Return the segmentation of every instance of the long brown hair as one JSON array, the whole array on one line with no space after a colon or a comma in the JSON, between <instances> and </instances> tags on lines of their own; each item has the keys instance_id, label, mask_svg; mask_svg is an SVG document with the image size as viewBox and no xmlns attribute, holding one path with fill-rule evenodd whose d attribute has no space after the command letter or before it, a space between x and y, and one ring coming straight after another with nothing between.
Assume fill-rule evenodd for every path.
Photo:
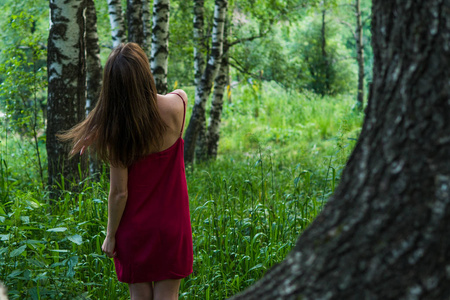
<instances>
[{"instance_id":1,"label":"long brown hair","mask_svg":"<svg viewBox=\"0 0 450 300\"><path fill-rule=\"evenodd\" d=\"M153 152L160 150L163 142L163 136L167 126L162 119L157 108L157 93L153 77L149 67L148 59L144 51L135 43L120 44L113 50L109 56L104 69L103 82L100 96L96 105L86 119L69 130L57 135L60 140L72 142L71 157L78 153L85 144L92 144L99 158L115 166L129 167L134 162Z\"/></svg>"}]
</instances>

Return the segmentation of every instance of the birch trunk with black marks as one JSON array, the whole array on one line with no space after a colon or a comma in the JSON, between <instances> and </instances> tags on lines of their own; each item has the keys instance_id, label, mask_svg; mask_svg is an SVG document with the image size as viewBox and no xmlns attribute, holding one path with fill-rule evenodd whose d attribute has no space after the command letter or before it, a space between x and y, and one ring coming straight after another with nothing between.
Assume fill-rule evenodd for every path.
<instances>
[{"instance_id":1,"label":"birch trunk with black marks","mask_svg":"<svg viewBox=\"0 0 450 300\"><path fill-rule=\"evenodd\" d=\"M152 33L150 9L150 5L149 0L141 0L143 1L142 6L143 12L142 17L143 15L143 31L144 39L142 47L146 54L149 59L150 59L151 55L151 43Z\"/></svg>"},{"instance_id":2,"label":"birch trunk with black marks","mask_svg":"<svg viewBox=\"0 0 450 300\"><path fill-rule=\"evenodd\" d=\"M143 0L127 0L127 18L128 42L133 42L137 44L142 47L144 43L144 37L143 14Z\"/></svg>"},{"instance_id":3,"label":"birch trunk with black marks","mask_svg":"<svg viewBox=\"0 0 450 300\"><path fill-rule=\"evenodd\" d=\"M68 161L69 146L57 140L55 134L62 130L69 129L85 118L86 90L85 34L85 18L86 0L80 0L65 1L61 0L50 0L50 28L48 42L47 66L48 70L48 90L46 146L48 157L48 184L52 190L58 190L57 184L61 184L65 189L70 189L70 182L77 182L80 178L78 164L81 163L81 171L85 176L86 170L85 159L75 158ZM62 181L60 175L66 179Z\"/></svg>"},{"instance_id":4,"label":"birch trunk with black marks","mask_svg":"<svg viewBox=\"0 0 450 300\"><path fill-rule=\"evenodd\" d=\"M357 107L362 110L364 102L364 61L363 28L361 14L361 0L356 0L355 3L356 25L356 29L355 33L356 41L357 61L358 65L358 81L357 102Z\"/></svg>"},{"instance_id":5,"label":"birch trunk with black marks","mask_svg":"<svg viewBox=\"0 0 450 300\"><path fill-rule=\"evenodd\" d=\"M126 34L124 24L121 1L119 0L108 0L108 11L110 20L111 28L111 34L113 42L113 47L117 47L120 44L126 42Z\"/></svg>"},{"instance_id":6,"label":"birch trunk with black marks","mask_svg":"<svg viewBox=\"0 0 450 300\"><path fill-rule=\"evenodd\" d=\"M154 0L153 9L153 23L152 34L151 57L151 67L155 82L156 88L159 94L166 94L168 89L167 82L168 57L169 51L168 45L169 39L169 24L170 0Z\"/></svg>"},{"instance_id":7,"label":"birch trunk with black marks","mask_svg":"<svg viewBox=\"0 0 450 300\"><path fill-rule=\"evenodd\" d=\"M194 15L193 23L194 47L194 71L195 75L194 80L195 86L198 86L204 71L205 63L205 58L206 48L204 32L204 0L194 0L194 7L193 11Z\"/></svg>"},{"instance_id":8,"label":"birch trunk with black marks","mask_svg":"<svg viewBox=\"0 0 450 300\"><path fill-rule=\"evenodd\" d=\"M215 159L217 156L218 147L220 135L220 127L223 104L224 94L226 86L229 85L228 79L229 77L229 70L228 57L226 52L222 58L220 69L215 79L213 95L209 119L209 124L206 135L206 145L201 147L206 153L208 159Z\"/></svg>"},{"instance_id":9,"label":"birch trunk with black marks","mask_svg":"<svg viewBox=\"0 0 450 300\"><path fill-rule=\"evenodd\" d=\"M211 54L200 81L196 88L194 106L185 136L185 162L189 163L193 163L194 159L196 144L199 133L202 127L205 128L205 108L206 102L211 92L212 84L219 69L222 56L223 48L224 25L225 21L228 2L227 0L216 0L215 3Z\"/></svg>"},{"instance_id":10,"label":"birch trunk with black marks","mask_svg":"<svg viewBox=\"0 0 450 300\"><path fill-rule=\"evenodd\" d=\"M100 49L97 28L97 20L95 4L93 0L86 0L86 55L87 77L87 86L86 109L87 115L94 108L99 98L102 84L102 66L100 58ZM95 154L91 151L89 151L89 170L91 174L98 174L100 171L100 164Z\"/></svg>"},{"instance_id":11,"label":"birch trunk with black marks","mask_svg":"<svg viewBox=\"0 0 450 300\"><path fill-rule=\"evenodd\" d=\"M320 215L300 237L295 247L285 260L271 269L261 280L233 299L259 300L270 299L450 299L450 193L450 23L448 17L450 13L450 0L413 1L409 0L381 1L373 0L372 42L374 54L373 80L362 133L342 175L340 184Z\"/></svg>"}]
</instances>

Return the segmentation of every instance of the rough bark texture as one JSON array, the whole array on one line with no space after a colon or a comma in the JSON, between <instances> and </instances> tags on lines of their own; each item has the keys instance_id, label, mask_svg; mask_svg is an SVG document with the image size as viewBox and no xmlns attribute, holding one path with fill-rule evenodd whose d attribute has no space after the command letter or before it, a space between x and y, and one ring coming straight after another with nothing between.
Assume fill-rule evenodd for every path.
<instances>
[{"instance_id":1,"label":"rough bark texture","mask_svg":"<svg viewBox=\"0 0 450 300\"><path fill-rule=\"evenodd\" d=\"M142 47L144 43L144 37L143 14L143 0L127 0L127 16L128 42L133 42L138 44Z\"/></svg>"},{"instance_id":2,"label":"rough bark texture","mask_svg":"<svg viewBox=\"0 0 450 300\"><path fill-rule=\"evenodd\" d=\"M225 54L222 59L220 68L217 75L215 79L213 96L212 100L207 132L206 137L206 147L202 147L206 153L208 159L215 159L217 156L218 147L220 135L220 129L221 117L223 106L223 102L225 87L227 86L228 82L229 71L228 56Z\"/></svg>"},{"instance_id":3,"label":"rough bark texture","mask_svg":"<svg viewBox=\"0 0 450 300\"><path fill-rule=\"evenodd\" d=\"M156 88L159 94L167 94L167 78L168 58L169 50L168 46L169 38L169 24L170 0L154 0L153 9L153 22L152 35L151 58L151 67L155 82Z\"/></svg>"},{"instance_id":4,"label":"rough bark texture","mask_svg":"<svg viewBox=\"0 0 450 300\"><path fill-rule=\"evenodd\" d=\"M372 40L374 52L373 83L362 132L355 149L343 173L340 185L322 212L315 221L301 236L293 250L284 261L270 270L263 279L233 299L450 299L450 199L450 27L450 0L413 1L409 0L384 1L373 0Z\"/></svg>"},{"instance_id":5,"label":"rough bark texture","mask_svg":"<svg viewBox=\"0 0 450 300\"><path fill-rule=\"evenodd\" d=\"M223 38L224 26L228 2L227 0L216 0L215 4L211 54L204 72L203 72L201 80L196 87L194 107L185 136L185 162L192 163L194 158L196 144L199 132L205 125L205 104L211 92L212 84L219 69L223 50Z\"/></svg>"},{"instance_id":6,"label":"rough bark texture","mask_svg":"<svg viewBox=\"0 0 450 300\"><path fill-rule=\"evenodd\" d=\"M361 109L363 108L364 96L364 61L363 34L363 30L361 14L361 0L356 0L355 3L356 25L356 29L355 33L356 43L357 58L358 68L358 83L357 102L357 106Z\"/></svg>"},{"instance_id":7,"label":"rough bark texture","mask_svg":"<svg viewBox=\"0 0 450 300\"><path fill-rule=\"evenodd\" d=\"M122 12L122 6L120 0L108 0L108 11L110 20L111 28L111 32L113 43L113 47L117 47L121 43L126 43L124 22Z\"/></svg>"},{"instance_id":8,"label":"rough bark texture","mask_svg":"<svg viewBox=\"0 0 450 300\"><path fill-rule=\"evenodd\" d=\"M193 23L194 33L194 72L195 77L194 81L196 86L198 85L201 79L202 75L204 71L205 61L205 55L206 49L204 33L204 0L194 0L194 18Z\"/></svg>"},{"instance_id":9,"label":"rough bark texture","mask_svg":"<svg viewBox=\"0 0 450 300\"><path fill-rule=\"evenodd\" d=\"M97 28L97 20L95 4L93 0L86 0L86 55L87 77L86 115L95 107L95 106L100 95L102 80L102 66L100 58L100 49ZM100 164L94 152L89 151L89 170L92 175L100 172Z\"/></svg>"},{"instance_id":10,"label":"rough bark texture","mask_svg":"<svg viewBox=\"0 0 450 300\"><path fill-rule=\"evenodd\" d=\"M68 160L69 147L56 139L55 134L60 131L69 129L85 117L86 85L85 42L85 0L74 0L70 1L58 0L50 0L50 28L48 42L48 79L47 124L46 143L48 158L48 183L51 189L55 189L55 185L61 182L60 173L67 179L63 183L65 188L69 188L68 182L78 178L79 171L78 167L79 159ZM84 174L87 165L82 160L81 170Z\"/></svg>"},{"instance_id":11,"label":"rough bark texture","mask_svg":"<svg viewBox=\"0 0 450 300\"><path fill-rule=\"evenodd\" d=\"M97 29L97 19L95 5L93 0L86 0L87 9L86 10L86 55L87 77L87 87L86 110L88 114L96 104L99 97L102 83L102 67L100 57L100 50Z\"/></svg>"},{"instance_id":12,"label":"rough bark texture","mask_svg":"<svg viewBox=\"0 0 450 300\"><path fill-rule=\"evenodd\" d=\"M143 16L143 27L144 41L142 47L146 54L149 59L151 56L151 43L152 33L150 9L150 5L149 0L142 0Z\"/></svg>"}]
</instances>

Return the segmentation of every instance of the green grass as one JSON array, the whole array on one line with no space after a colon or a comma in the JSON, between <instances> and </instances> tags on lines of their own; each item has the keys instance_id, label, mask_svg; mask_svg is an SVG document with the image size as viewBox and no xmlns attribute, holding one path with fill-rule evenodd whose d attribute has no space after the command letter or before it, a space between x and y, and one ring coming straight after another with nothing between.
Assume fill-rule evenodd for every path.
<instances>
[{"instance_id":1,"label":"green grass","mask_svg":"<svg viewBox=\"0 0 450 300\"><path fill-rule=\"evenodd\" d=\"M334 98L321 98L315 95L286 93L275 85L267 83L259 90L247 85L233 89L232 102L225 103L218 160L187 167L187 173L194 244L194 273L183 281L180 291L181 299L224 299L240 291L257 280L273 265L281 261L295 244L298 236L318 214L339 181L340 173L355 142L363 116L352 111L353 100L350 95ZM127 286L117 281L112 261L101 252L107 217L107 203L108 179L104 172L98 181L87 179L79 183L79 193L65 192L59 201L51 204L47 191L43 189L32 142L10 133L6 142L4 125L1 132L0 155L1 166L0 171L0 279L8 286L10 299L128 299ZM189 113L193 102L193 91L188 89L190 100ZM41 144L41 153L45 153L45 145Z\"/></svg>"}]
</instances>

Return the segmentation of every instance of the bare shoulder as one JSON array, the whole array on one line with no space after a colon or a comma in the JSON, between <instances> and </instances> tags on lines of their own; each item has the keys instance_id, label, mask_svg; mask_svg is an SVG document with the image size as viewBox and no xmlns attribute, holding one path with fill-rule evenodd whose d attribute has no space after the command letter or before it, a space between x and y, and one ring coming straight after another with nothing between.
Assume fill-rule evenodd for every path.
<instances>
[{"instance_id":1,"label":"bare shoulder","mask_svg":"<svg viewBox=\"0 0 450 300\"><path fill-rule=\"evenodd\" d=\"M187 102L187 95L182 89L178 89L165 95L158 95L158 106L163 118L169 126L178 129L180 127L184 117L185 112L183 102L183 100L186 106Z\"/></svg>"}]
</instances>

